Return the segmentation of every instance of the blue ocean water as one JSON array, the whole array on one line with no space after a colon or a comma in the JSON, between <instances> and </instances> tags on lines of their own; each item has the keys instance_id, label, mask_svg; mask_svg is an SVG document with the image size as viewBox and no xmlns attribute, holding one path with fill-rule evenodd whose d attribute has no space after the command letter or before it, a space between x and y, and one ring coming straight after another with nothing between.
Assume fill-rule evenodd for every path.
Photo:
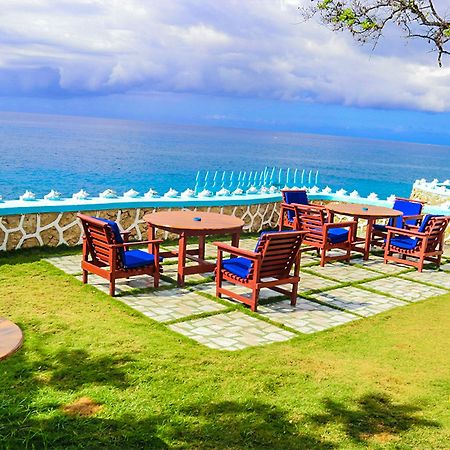
<instances>
[{"instance_id":1,"label":"blue ocean water","mask_svg":"<svg viewBox=\"0 0 450 450\"><path fill-rule=\"evenodd\" d=\"M358 190L362 196L376 191L382 198L393 193L402 196L409 195L413 181L419 178L444 180L450 176L450 147L308 134L195 126L165 125L142 122L59 116L6 113L0 113L0 194L5 199L17 198L28 188L40 198L54 188L67 197L83 188L94 196L110 187L120 194L132 188L142 193L152 188L163 194L171 187L180 191L193 186L197 170L262 170L265 166L320 171L319 184L323 187L327 185L335 189Z\"/></svg>"}]
</instances>

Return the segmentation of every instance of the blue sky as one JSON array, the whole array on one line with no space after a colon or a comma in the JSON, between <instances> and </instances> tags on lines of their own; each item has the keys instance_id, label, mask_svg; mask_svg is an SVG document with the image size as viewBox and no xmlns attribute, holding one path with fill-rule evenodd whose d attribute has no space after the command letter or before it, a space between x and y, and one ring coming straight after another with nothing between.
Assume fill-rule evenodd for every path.
<instances>
[{"instance_id":1,"label":"blue sky","mask_svg":"<svg viewBox=\"0 0 450 450\"><path fill-rule=\"evenodd\" d=\"M174 0L169 2L134 0L15 0L3 6L0 26L0 110L99 116L159 121L296 131L435 143L450 144L450 60L442 69L437 66L435 58L423 43L411 41L407 43L392 28L375 50L358 45L347 35L333 33L314 21L303 23L297 9L303 0L259 0L212 2L197 0Z\"/></svg>"}]
</instances>

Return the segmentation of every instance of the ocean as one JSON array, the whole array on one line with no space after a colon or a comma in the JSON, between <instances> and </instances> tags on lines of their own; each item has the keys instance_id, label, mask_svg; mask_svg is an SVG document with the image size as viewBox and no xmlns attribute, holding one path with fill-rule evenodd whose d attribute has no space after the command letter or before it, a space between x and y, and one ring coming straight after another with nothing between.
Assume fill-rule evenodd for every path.
<instances>
[{"instance_id":1,"label":"ocean","mask_svg":"<svg viewBox=\"0 0 450 450\"><path fill-rule=\"evenodd\" d=\"M319 171L319 186L336 189L356 190L363 196L375 191L381 199L390 195L409 196L413 181L419 178L443 180L450 177L450 147L354 138L296 133L198 126L171 125L132 121L78 117L9 113L0 113L0 195L5 199L16 199L28 189L41 198L53 188L68 197L82 188L94 196L110 187L120 194L132 188L142 193L152 188L163 194L171 187L179 191L194 187L196 171L257 170L272 167Z\"/></svg>"}]
</instances>

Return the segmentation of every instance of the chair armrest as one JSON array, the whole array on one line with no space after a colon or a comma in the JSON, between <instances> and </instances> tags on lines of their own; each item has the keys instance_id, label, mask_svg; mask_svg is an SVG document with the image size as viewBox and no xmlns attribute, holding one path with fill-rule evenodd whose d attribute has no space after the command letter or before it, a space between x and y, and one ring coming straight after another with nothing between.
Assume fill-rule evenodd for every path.
<instances>
[{"instance_id":1,"label":"chair armrest","mask_svg":"<svg viewBox=\"0 0 450 450\"><path fill-rule=\"evenodd\" d=\"M419 214L417 215L403 215L402 218L402 222L404 225L406 221L409 220L416 219L414 220L420 221L423 219L424 215L423 214Z\"/></svg>"},{"instance_id":2,"label":"chair armrest","mask_svg":"<svg viewBox=\"0 0 450 450\"><path fill-rule=\"evenodd\" d=\"M145 241L135 241L118 244L113 244L109 246L111 247L118 248L125 247L141 245L155 244L158 245L164 241L162 240L147 240Z\"/></svg>"},{"instance_id":3,"label":"chair armrest","mask_svg":"<svg viewBox=\"0 0 450 450\"><path fill-rule=\"evenodd\" d=\"M219 252L225 252L245 257L250 259L255 260L261 259L261 254L247 250L238 248L225 243L219 242L213 242L213 245L217 246Z\"/></svg>"},{"instance_id":4,"label":"chair armrest","mask_svg":"<svg viewBox=\"0 0 450 450\"><path fill-rule=\"evenodd\" d=\"M415 231L417 230L412 230L401 228L399 228L388 226L386 228L390 234L395 234L422 238L428 236L426 233Z\"/></svg>"}]
</instances>

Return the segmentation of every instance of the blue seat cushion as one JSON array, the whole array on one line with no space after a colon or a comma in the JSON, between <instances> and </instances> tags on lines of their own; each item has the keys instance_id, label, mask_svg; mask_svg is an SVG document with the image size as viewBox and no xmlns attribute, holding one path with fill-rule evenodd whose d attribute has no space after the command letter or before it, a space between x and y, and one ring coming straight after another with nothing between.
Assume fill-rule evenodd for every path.
<instances>
[{"instance_id":1,"label":"blue seat cushion","mask_svg":"<svg viewBox=\"0 0 450 450\"><path fill-rule=\"evenodd\" d=\"M253 262L247 258L241 257L237 257L235 258L231 258L223 260L223 267L226 271L230 272L239 277L243 278L247 278L249 274L252 267Z\"/></svg>"},{"instance_id":2,"label":"blue seat cushion","mask_svg":"<svg viewBox=\"0 0 450 450\"><path fill-rule=\"evenodd\" d=\"M412 238L405 236L397 236L399 237L392 238L390 242L392 246L393 246L407 250L409 250L414 249L417 244L417 238Z\"/></svg>"},{"instance_id":3,"label":"blue seat cushion","mask_svg":"<svg viewBox=\"0 0 450 450\"><path fill-rule=\"evenodd\" d=\"M340 243L346 241L348 238L348 230L343 228L333 228L328 230L328 239L333 243Z\"/></svg>"},{"instance_id":4,"label":"blue seat cushion","mask_svg":"<svg viewBox=\"0 0 450 450\"><path fill-rule=\"evenodd\" d=\"M140 250L131 250L123 252L123 264L125 268L129 269L147 266L154 264L154 255ZM163 259L160 257L160 262Z\"/></svg>"}]
</instances>

